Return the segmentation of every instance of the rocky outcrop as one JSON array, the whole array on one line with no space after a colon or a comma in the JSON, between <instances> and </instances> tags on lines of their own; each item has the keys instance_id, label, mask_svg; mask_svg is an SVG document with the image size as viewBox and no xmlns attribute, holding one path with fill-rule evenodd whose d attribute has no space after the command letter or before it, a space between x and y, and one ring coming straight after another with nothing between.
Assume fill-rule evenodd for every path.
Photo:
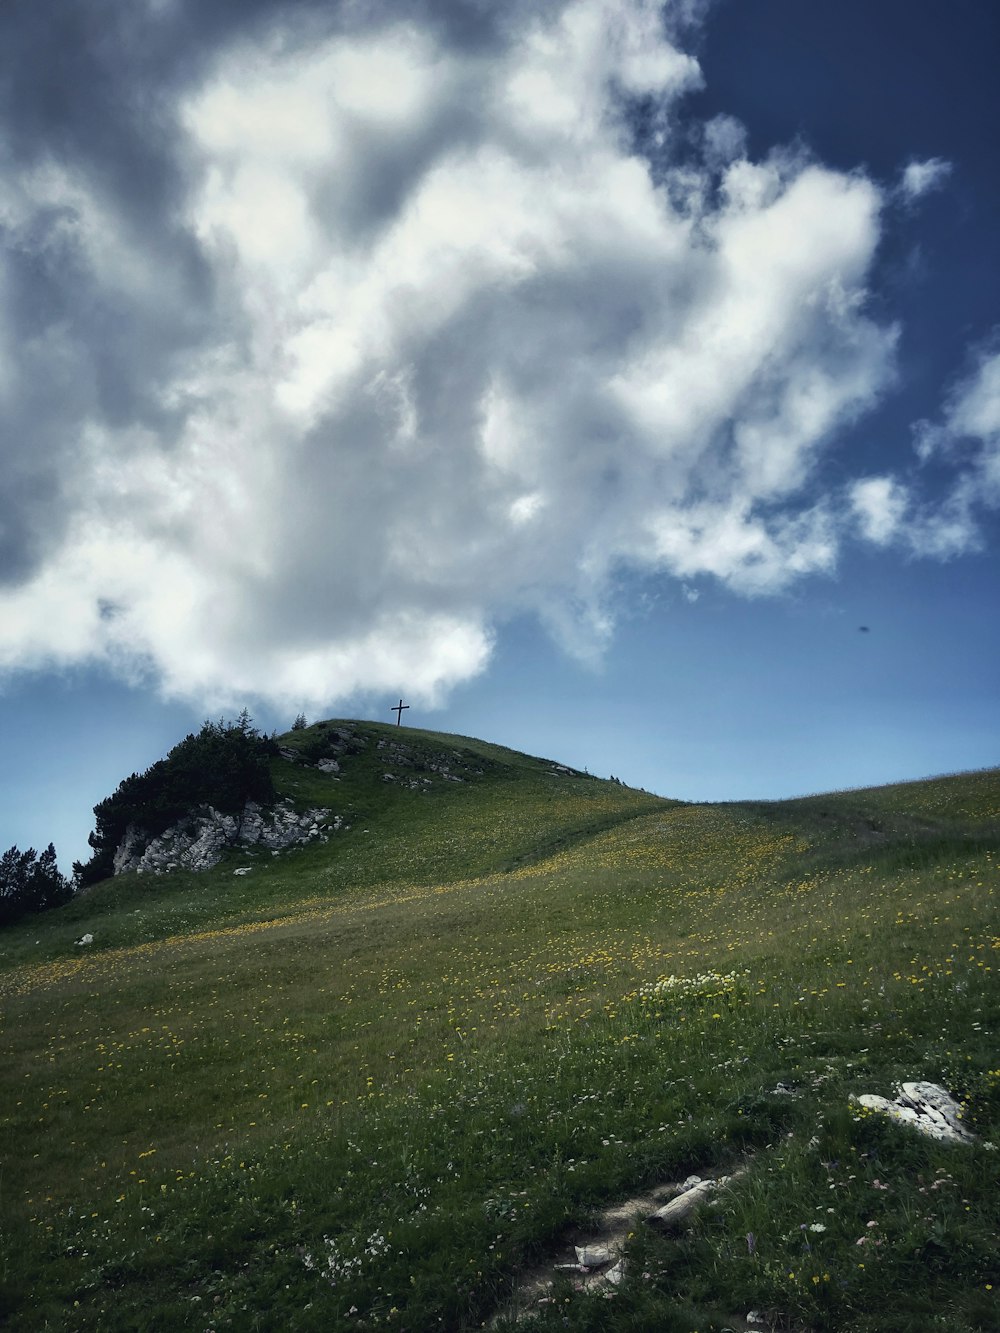
<instances>
[{"instance_id":1,"label":"rocky outcrop","mask_svg":"<svg viewBox=\"0 0 1000 1333\"><path fill-rule=\"evenodd\" d=\"M249 801L240 815L225 814L209 806L202 807L152 840L135 825L130 825L114 856L114 874L127 872L162 874L177 870L203 871L215 867L229 848L258 846L275 853L315 841L326 841L330 833L344 827L341 818L322 808L297 813L287 799L268 811Z\"/></svg>"},{"instance_id":2,"label":"rocky outcrop","mask_svg":"<svg viewBox=\"0 0 1000 1333\"><path fill-rule=\"evenodd\" d=\"M417 750L405 742L381 738L376 742L376 749L381 752L382 760L393 767L383 773L383 781L397 783L412 790L425 789L433 784L433 780L461 783L483 776L485 770L470 753L457 750L433 753Z\"/></svg>"}]
</instances>

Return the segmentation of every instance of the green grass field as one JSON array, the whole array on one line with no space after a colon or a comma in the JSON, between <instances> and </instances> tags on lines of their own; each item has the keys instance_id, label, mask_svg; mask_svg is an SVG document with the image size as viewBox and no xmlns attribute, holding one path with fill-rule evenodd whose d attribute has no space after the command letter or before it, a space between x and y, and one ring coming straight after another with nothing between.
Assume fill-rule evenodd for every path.
<instances>
[{"instance_id":1,"label":"green grass field","mask_svg":"<svg viewBox=\"0 0 1000 1333\"><path fill-rule=\"evenodd\" d=\"M607 1203L698 1171L746 1170L676 1238L636 1227L620 1287L588 1290L561 1276L527 1328L722 1332L753 1308L784 1330L1000 1329L1000 1151L1000 1077L997 896L1000 770L784 802L700 806L675 803L464 738L357 723L358 745L338 780L295 761L275 760L277 786L304 808L320 804L344 815L350 829L281 856L238 854L204 875L122 876L0 935L1 1050L0 1321L17 1330L426 1330L516 1326L502 1315L522 1272L545 1263ZM892 1094L902 1079L938 1081L962 1099L976 1145L940 1145L851 1104L851 1093ZM403 742L422 788L384 777L392 742ZM317 737L313 727L281 739L295 749ZM445 754L460 783L432 767Z\"/></svg>"}]
</instances>

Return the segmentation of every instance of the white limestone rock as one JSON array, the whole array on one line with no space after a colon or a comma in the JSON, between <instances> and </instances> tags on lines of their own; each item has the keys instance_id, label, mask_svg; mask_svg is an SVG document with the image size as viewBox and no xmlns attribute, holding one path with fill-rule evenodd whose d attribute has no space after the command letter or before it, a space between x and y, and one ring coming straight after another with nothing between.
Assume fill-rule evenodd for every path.
<instances>
[{"instance_id":1,"label":"white limestone rock","mask_svg":"<svg viewBox=\"0 0 1000 1333\"><path fill-rule=\"evenodd\" d=\"M730 1174L708 1179L689 1177L679 1194L647 1217L647 1222L655 1226L666 1228L672 1228L680 1225L687 1221L696 1208L743 1173L741 1170Z\"/></svg>"},{"instance_id":2,"label":"white limestone rock","mask_svg":"<svg viewBox=\"0 0 1000 1333\"><path fill-rule=\"evenodd\" d=\"M944 1088L929 1082L903 1082L894 1101L875 1094L865 1094L853 1099L861 1106L883 1113L900 1123L908 1125L925 1135L944 1142L972 1143L976 1136L963 1125L961 1107Z\"/></svg>"},{"instance_id":3,"label":"white limestone rock","mask_svg":"<svg viewBox=\"0 0 1000 1333\"><path fill-rule=\"evenodd\" d=\"M577 1258L577 1264L585 1268L598 1268L613 1263L618 1256L616 1252L609 1246L598 1243L593 1243L588 1245L574 1247Z\"/></svg>"},{"instance_id":4,"label":"white limestone rock","mask_svg":"<svg viewBox=\"0 0 1000 1333\"><path fill-rule=\"evenodd\" d=\"M160 875L179 869L201 871L213 868L230 847L261 846L275 853L325 838L327 831L338 831L344 824L339 816L333 817L329 809L316 808L299 814L286 799L269 811L250 801L239 816L224 814L206 805L157 837L147 841L141 830L130 825L114 856L114 874L130 871Z\"/></svg>"},{"instance_id":5,"label":"white limestone rock","mask_svg":"<svg viewBox=\"0 0 1000 1333\"><path fill-rule=\"evenodd\" d=\"M624 1279L626 1271L624 1259L619 1259L617 1263L600 1276L603 1283L614 1286L620 1285Z\"/></svg>"},{"instance_id":6,"label":"white limestone rock","mask_svg":"<svg viewBox=\"0 0 1000 1333\"><path fill-rule=\"evenodd\" d=\"M136 826L130 824L126 829L122 840L115 851L113 859L113 872L116 876L124 871L136 869L138 861L141 857L144 851L142 835Z\"/></svg>"},{"instance_id":7,"label":"white limestone rock","mask_svg":"<svg viewBox=\"0 0 1000 1333\"><path fill-rule=\"evenodd\" d=\"M679 1225L687 1220L699 1203L703 1202L718 1187L714 1180L697 1180L697 1182L689 1185L673 1199L650 1215L647 1220L654 1225L668 1228Z\"/></svg>"}]
</instances>

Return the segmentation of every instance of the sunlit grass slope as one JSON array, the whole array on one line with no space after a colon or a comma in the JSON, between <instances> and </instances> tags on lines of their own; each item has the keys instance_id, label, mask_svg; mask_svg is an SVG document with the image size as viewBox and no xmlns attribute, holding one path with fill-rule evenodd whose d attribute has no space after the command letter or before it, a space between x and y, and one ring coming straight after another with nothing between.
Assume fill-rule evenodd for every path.
<instances>
[{"instance_id":1,"label":"sunlit grass slope","mask_svg":"<svg viewBox=\"0 0 1000 1333\"><path fill-rule=\"evenodd\" d=\"M996 895L1000 772L780 803L686 807L465 739L356 723L357 752L344 756L339 780L286 759L275 773L282 791L346 815L351 829L298 852L233 861L204 876L118 880L0 940L3 1061L2 1298L11 1326L26 1329L473 1329L501 1310L519 1271L586 1224L592 1209L645 1185L747 1161L747 1174L680 1240L635 1234L625 1284L606 1296L557 1285L534 1328L719 1330L752 1307L813 1330L997 1329L999 1154L985 1146L942 1147L851 1108L850 1093L890 1093L899 1078L940 1081L965 1100L968 1124L1000 1145ZM414 747L386 779L390 741ZM315 742L314 729L281 739L291 748ZM442 753L462 782L440 776Z\"/></svg>"}]
</instances>

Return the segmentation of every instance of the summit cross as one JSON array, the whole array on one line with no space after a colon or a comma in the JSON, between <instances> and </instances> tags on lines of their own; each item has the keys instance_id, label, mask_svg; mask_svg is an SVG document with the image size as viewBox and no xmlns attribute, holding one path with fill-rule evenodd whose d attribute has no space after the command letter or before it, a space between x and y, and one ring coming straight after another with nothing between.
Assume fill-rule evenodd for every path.
<instances>
[{"instance_id":1,"label":"summit cross","mask_svg":"<svg viewBox=\"0 0 1000 1333\"><path fill-rule=\"evenodd\" d=\"M401 725L401 712L411 707L408 705L404 705L401 697L398 705L390 708L390 711L397 713L397 726Z\"/></svg>"}]
</instances>

